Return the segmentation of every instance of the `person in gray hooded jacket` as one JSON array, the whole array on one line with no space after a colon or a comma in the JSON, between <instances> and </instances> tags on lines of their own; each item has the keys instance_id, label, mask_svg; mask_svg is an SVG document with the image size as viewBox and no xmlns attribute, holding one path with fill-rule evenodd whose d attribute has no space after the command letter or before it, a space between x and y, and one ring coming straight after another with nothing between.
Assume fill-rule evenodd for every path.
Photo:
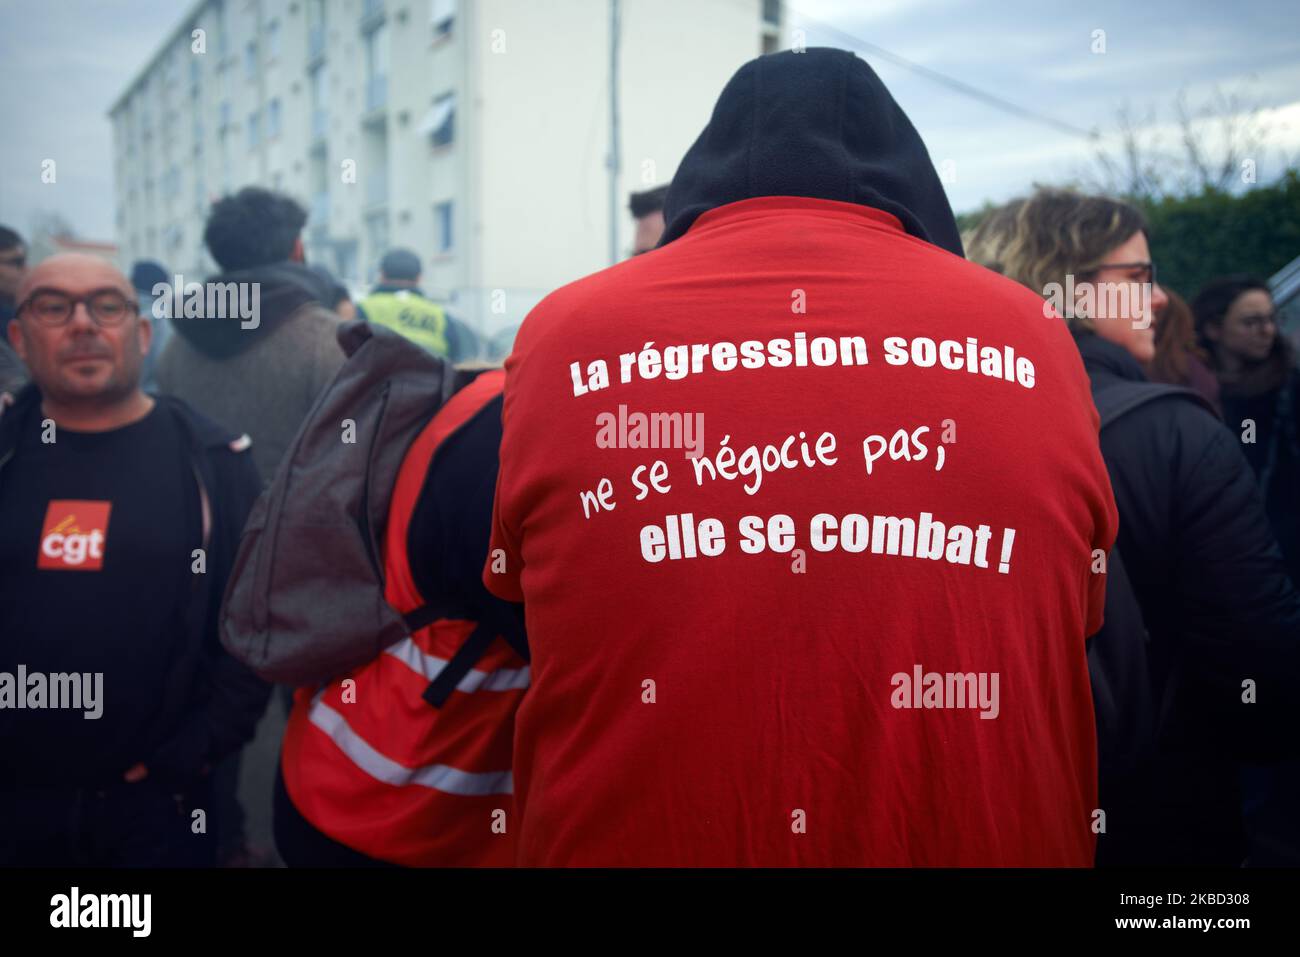
<instances>
[{"instance_id":1,"label":"person in gray hooded jacket","mask_svg":"<svg viewBox=\"0 0 1300 957\"><path fill-rule=\"evenodd\" d=\"M252 436L254 459L265 483L269 483L284 453L321 390L329 383L345 358L334 336L339 317L327 308L332 293L320 276L304 264L300 233L307 214L289 197L251 186L215 202L205 228L204 241L223 272L209 280L205 293L222 286L222 295L204 297L227 305L239 300L235 316L183 315L196 309L175 309L175 298L187 298L173 295L172 322L175 333L159 360L157 375L160 391L178 396L216 421Z\"/></svg>"}]
</instances>

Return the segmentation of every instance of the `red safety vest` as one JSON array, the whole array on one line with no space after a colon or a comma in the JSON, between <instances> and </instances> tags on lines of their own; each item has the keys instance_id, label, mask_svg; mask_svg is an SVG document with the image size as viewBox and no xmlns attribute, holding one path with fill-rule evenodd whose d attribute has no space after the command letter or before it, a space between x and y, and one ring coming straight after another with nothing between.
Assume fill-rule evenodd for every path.
<instances>
[{"instance_id":1,"label":"red safety vest","mask_svg":"<svg viewBox=\"0 0 1300 957\"><path fill-rule=\"evenodd\" d=\"M301 815L326 836L370 857L406 866L512 866L514 855L513 786L511 768L514 716L531 678L528 665L499 635L439 709L420 696L477 625L473 621L440 619L387 649L372 662L321 688L298 689L282 745L281 766L287 792ZM386 598L403 615L425 604L412 579L407 553L407 530L431 462L438 447L502 391L505 373L496 370L482 374L452 397L415 439L401 466L389 513L384 542Z\"/></svg>"}]
</instances>

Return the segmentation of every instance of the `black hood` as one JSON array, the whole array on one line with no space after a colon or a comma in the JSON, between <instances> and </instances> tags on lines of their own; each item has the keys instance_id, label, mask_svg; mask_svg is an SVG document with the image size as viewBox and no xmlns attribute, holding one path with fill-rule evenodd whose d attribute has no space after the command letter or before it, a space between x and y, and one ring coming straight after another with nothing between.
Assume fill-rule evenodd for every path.
<instances>
[{"instance_id":1,"label":"black hood","mask_svg":"<svg viewBox=\"0 0 1300 957\"><path fill-rule=\"evenodd\" d=\"M209 277L207 283L259 283L258 326L246 329L238 318L174 318L170 320L175 330L201 352L214 358L227 358L240 353L270 334L303 305L313 302L326 308L333 302L331 285L311 269L300 263L287 261Z\"/></svg>"},{"instance_id":2,"label":"black hood","mask_svg":"<svg viewBox=\"0 0 1300 957\"><path fill-rule=\"evenodd\" d=\"M963 251L952 211L925 147L915 129L872 69L851 52L829 49L809 49L801 54L789 51L760 57L742 66L722 91L709 123L683 159L666 196L664 215L667 225L660 246L681 237L701 214L718 206L763 196L799 196L853 203L886 211L899 219L908 233L962 257Z\"/></svg>"}]
</instances>

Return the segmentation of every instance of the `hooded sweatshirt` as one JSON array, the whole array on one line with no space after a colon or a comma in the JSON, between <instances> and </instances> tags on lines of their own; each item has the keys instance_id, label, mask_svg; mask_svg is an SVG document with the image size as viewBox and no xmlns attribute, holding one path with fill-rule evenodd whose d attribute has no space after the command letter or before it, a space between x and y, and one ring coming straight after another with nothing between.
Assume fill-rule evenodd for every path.
<instances>
[{"instance_id":1,"label":"hooded sweatshirt","mask_svg":"<svg viewBox=\"0 0 1300 957\"><path fill-rule=\"evenodd\" d=\"M246 304L257 304L253 318L179 317L171 320L176 334L170 339L158 363L157 381L162 392L177 395L206 415L230 429L251 435L253 457L264 483L270 484L280 461L319 392L332 380L344 357L335 337L339 317L321 304L331 301L332 293L326 280L301 263L284 262L211 277L208 284L236 284Z\"/></svg>"},{"instance_id":2,"label":"hooded sweatshirt","mask_svg":"<svg viewBox=\"0 0 1300 957\"><path fill-rule=\"evenodd\" d=\"M1064 324L1043 318L1041 298L962 259L951 213L921 140L865 62L837 50L772 54L745 65L729 83L669 190L665 245L552 293L525 320L508 361L493 540L483 580L499 596L525 604L533 683L517 715L514 768L520 864L531 865L1090 865L1097 758L1084 638L1099 626L1105 581L1090 569L1114 539L1116 519L1083 368Z\"/></svg>"},{"instance_id":3,"label":"hooded sweatshirt","mask_svg":"<svg viewBox=\"0 0 1300 957\"><path fill-rule=\"evenodd\" d=\"M953 214L924 144L908 118L870 67L847 50L813 49L804 53L761 57L740 68L721 93L709 123L684 158L665 199L663 246L682 236L702 213L728 203L764 196L802 196L862 205L891 214L908 233L961 257L964 253Z\"/></svg>"}]
</instances>

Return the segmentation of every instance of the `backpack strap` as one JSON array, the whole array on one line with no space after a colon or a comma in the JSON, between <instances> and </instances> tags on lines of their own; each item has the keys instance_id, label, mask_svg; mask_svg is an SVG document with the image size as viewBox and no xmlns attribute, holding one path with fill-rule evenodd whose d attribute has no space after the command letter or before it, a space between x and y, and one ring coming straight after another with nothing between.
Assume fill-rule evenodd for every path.
<instances>
[{"instance_id":1,"label":"backpack strap","mask_svg":"<svg viewBox=\"0 0 1300 957\"><path fill-rule=\"evenodd\" d=\"M1154 400L1166 397L1178 397L1192 401L1217 418L1217 414L1210 403L1198 392L1185 387L1140 381L1125 381L1094 391L1093 398L1100 417L1100 428L1104 429L1130 412Z\"/></svg>"},{"instance_id":2,"label":"backpack strap","mask_svg":"<svg viewBox=\"0 0 1300 957\"><path fill-rule=\"evenodd\" d=\"M439 596L402 615L409 633L414 633L440 619L456 619L477 622L477 626L426 688L422 697L433 706L440 707L488 649L497 636L501 636L524 660L528 660L527 642L521 616L507 604L494 599L482 602ZM422 486L447 441L481 413L502 390L503 376L500 370L458 369L444 381L449 398L414 444L399 480L413 482L394 515L399 534L392 539L393 548L406 541L404 531L414 511L416 498L413 489ZM389 551L389 557L409 575L409 560L404 551ZM445 409L447 417L439 420Z\"/></svg>"},{"instance_id":3,"label":"backpack strap","mask_svg":"<svg viewBox=\"0 0 1300 957\"><path fill-rule=\"evenodd\" d=\"M1128 661L1131 668L1140 670L1142 678L1133 682L1132 688L1148 687L1161 703L1158 707L1150 701L1135 709L1133 701L1127 701L1130 726L1123 734L1132 736L1134 742L1126 747L1138 748L1144 734L1154 735L1159 728L1165 727L1172 698L1170 683L1174 678L1169 662L1149 658L1152 651L1149 635L1131 582L1119 558L1118 540L1111 551L1112 566L1107 573L1115 576L1107 586L1107 621L1102 630L1112 646L1126 630L1140 631L1142 638L1136 657L1130 661L1119 647L1102 647L1090 639L1088 645L1090 672L1094 680L1109 684L1114 678L1107 672L1118 669L1118 663ZM1092 395L1100 417L1100 430L1104 429L1130 412L1158 399L1169 397L1191 400L1219 420L1219 414L1205 397L1191 389L1166 384L1125 380L1098 390ZM1129 627L1115 627L1110 606L1112 601ZM1111 699L1111 705L1126 703L1119 699Z\"/></svg>"},{"instance_id":4,"label":"backpack strap","mask_svg":"<svg viewBox=\"0 0 1300 957\"><path fill-rule=\"evenodd\" d=\"M423 700L440 709L450 695L487 650L499 634L515 651L528 660L523 624L515 608L497 600L478 612L478 625L422 694Z\"/></svg>"}]
</instances>

